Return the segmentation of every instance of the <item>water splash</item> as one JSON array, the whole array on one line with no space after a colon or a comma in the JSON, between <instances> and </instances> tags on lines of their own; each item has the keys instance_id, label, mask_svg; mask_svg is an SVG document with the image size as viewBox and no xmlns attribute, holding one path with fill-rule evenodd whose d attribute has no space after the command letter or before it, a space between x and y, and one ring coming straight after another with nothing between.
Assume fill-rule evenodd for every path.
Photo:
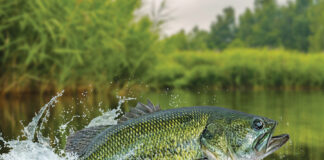
<instances>
[{"instance_id":1,"label":"water splash","mask_svg":"<svg viewBox=\"0 0 324 160\"><path fill-rule=\"evenodd\" d=\"M0 143L1 141L4 142L6 141L2 138L2 133L0 131ZM0 152L2 148L2 147L1 145L0 148Z\"/></svg>"},{"instance_id":2,"label":"water splash","mask_svg":"<svg viewBox=\"0 0 324 160\"><path fill-rule=\"evenodd\" d=\"M122 112L121 108L122 104L126 102L126 101L135 100L136 98L129 97L117 96L118 100L119 99L117 108L116 109L108 110L108 111L103 113L102 115L95 118L86 126L87 128L90 127L104 125L116 125L117 123L117 118ZM101 105L100 102L99 105Z\"/></svg>"},{"instance_id":3,"label":"water splash","mask_svg":"<svg viewBox=\"0 0 324 160\"><path fill-rule=\"evenodd\" d=\"M47 146L40 143L36 143L29 140L20 141L18 140L14 140L12 141L6 142L6 145L10 148L12 148L9 153L1 155L0 156L0 160L64 160L68 159L69 160L73 160L77 159L77 157L71 154L67 154L64 158L55 153L53 148Z\"/></svg>"},{"instance_id":4,"label":"water splash","mask_svg":"<svg viewBox=\"0 0 324 160\"><path fill-rule=\"evenodd\" d=\"M63 95L64 91L64 90L60 92L55 96L46 104L42 107L38 114L35 114L37 115L33 117L32 122L31 122L25 127L24 128L23 132L24 136L26 136L28 140L33 140L33 139L35 135L36 131L38 128L37 126L42 117L45 111L46 113L45 117L46 118L42 119L41 125L43 128L43 124L47 121L49 114L49 107L54 106L57 102L57 98L61 97Z\"/></svg>"},{"instance_id":5,"label":"water splash","mask_svg":"<svg viewBox=\"0 0 324 160\"><path fill-rule=\"evenodd\" d=\"M171 94L170 97L169 106L176 108L180 107L179 106L180 103L181 105L181 99L179 94Z\"/></svg>"},{"instance_id":6,"label":"water splash","mask_svg":"<svg viewBox=\"0 0 324 160\"><path fill-rule=\"evenodd\" d=\"M23 138L26 139L21 141L19 137L15 140L5 141L0 133L0 140L4 142L5 147L10 149L9 153L4 154L0 155L0 160L67 160L65 159L71 160L78 159L75 155L67 153L64 157L55 153L54 148L50 146L49 138L43 136L40 131L45 128L44 124L46 123L50 114L49 111L50 107L54 107L57 102L57 99L63 95L64 91L62 91L52 98L47 104L42 107L38 113L34 116L32 120L23 130ZM35 142L35 135L37 138L38 142Z\"/></svg>"},{"instance_id":7,"label":"water splash","mask_svg":"<svg viewBox=\"0 0 324 160\"><path fill-rule=\"evenodd\" d=\"M61 91L55 96L46 104L42 107L38 113L34 116L32 120L22 131L23 135L14 140L7 141L2 137L2 133L0 133L0 141L4 141L4 147L11 150L7 153L0 155L0 160L76 160L77 156L72 153L67 153L62 149L57 148L62 142L59 137L55 137L51 146L50 138L46 137L42 135L41 131L47 127L46 125L50 114L50 108L56 106L54 105L58 102L58 98L63 95L64 91ZM121 107L126 101L135 100L136 98L116 96L119 100L118 105L116 109L105 111L107 112L101 111L102 115L95 118L89 123L87 127L102 125L113 125L117 124L117 118L122 112ZM80 117L84 118L85 114L79 116L77 115L74 116L64 124L60 125L58 132L62 135L69 129L69 133L74 133L73 129L67 127L75 118ZM99 102L99 108L102 104L102 102ZM88 95L86 94L82 94L83 97ZM0 145L0 150L2 149ZM68 137L64 137L65 139Z\"/></svg>"},{"instance_id":8,"label":"water splash","mask_svg":"<svg viewBox=\"0 0 324 160\"><path fill-rule=\"evenodd\" d=\"M78 115L74 116L70 119L72 120L70 120L64 124L59 127L60 134L61 133L65 133L68 126L68 124L69 124L75 119L73 118L81 117Z\"/></svg>"}]
</instances>

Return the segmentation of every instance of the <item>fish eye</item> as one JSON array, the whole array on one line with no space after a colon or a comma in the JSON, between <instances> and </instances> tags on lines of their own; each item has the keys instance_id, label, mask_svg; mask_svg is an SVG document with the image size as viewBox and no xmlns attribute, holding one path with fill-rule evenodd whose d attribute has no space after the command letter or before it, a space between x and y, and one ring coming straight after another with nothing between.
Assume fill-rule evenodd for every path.
<instances>
[{"instance_id":1,"label":"fish eye","mask_svg":"<svg viewBox=\"0 0 324 160\"><path fill-rule=\"evenodd\" d=\"M253 121L252 128L256 130L260 130L263 129L264 125L263 121L259 119L256 119Z\"/></svg>"}]
</instances>

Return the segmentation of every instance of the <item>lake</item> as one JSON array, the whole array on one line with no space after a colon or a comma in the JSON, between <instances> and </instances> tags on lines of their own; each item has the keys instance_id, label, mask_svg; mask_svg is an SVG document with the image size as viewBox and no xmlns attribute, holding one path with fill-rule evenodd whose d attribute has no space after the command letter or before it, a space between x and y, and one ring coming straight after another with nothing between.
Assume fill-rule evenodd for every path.
<instances>
[{"instance_id":1,"label":"lake","mask_svg":"<svg viewBox=\"0 0 324 160\"><path fill-rule=\"evenodd\" d=\"M155 104L160 104L162 109L176 108L185 106L206 105L218 106L237 110L253 114L267 117L278 121L279 123L275 131L275 135L285 133L290 134L290 139L287 144L266 159L286 159L303 160L307 159L318 160L324 159L324 124L324 92L320 91L198 91L176 90L166 90L157 92L129 92L126 97L133 97L137 100L130 100L125 102L122 106L122 110L128 110L130 106L134 106L138 101L146 103L146 99L150 99ZM55 106L50 108L48 116L39 129L45 137L49 137L52 147L56 150L64 147L66 137L73 130L77 130L81 129L85 126L94 118L106 111L117 107L120 98L116 97L117 93L108 93L96 94L89 91L81 94L70 95L66 94L59 98ZM0 131L5 140L11 140L15 139L22 134L22 130L32 119L35 115L54 95L19 95L4 97L0 98ZM8 152L8 148L2 148L1 153ZM62 132L62 125L67 127ZM4 145L1 141L0 145Z\"/></svg>"}]
</instances>

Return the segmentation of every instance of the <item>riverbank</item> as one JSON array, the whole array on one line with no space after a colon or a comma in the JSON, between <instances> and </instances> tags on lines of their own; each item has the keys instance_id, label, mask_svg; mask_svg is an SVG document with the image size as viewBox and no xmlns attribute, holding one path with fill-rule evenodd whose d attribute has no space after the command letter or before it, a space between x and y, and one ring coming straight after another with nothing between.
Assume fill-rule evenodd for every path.
<instances>
[{"instance_id":1,"label":"riverbank","mask_svg":"<svg viewBox=\"0 0 324 160\"><path fill-rule=\"evenodd\" d=\"M157 86L161 87L184 88L199 88L207 86L221 88L231 88L260 89L264 88L287 89L316 89L324 87L324 54L316 53L303 53L278 49L273 50L269 49L256 49L241 48L226 50L222 52L214 52L210 51L200 52L186 51L188 52L177 52L158 56L159 62L154 68L149 76L150 80Z\"/></svg>"},{"instance_id":2,"label":"riverbank","mask_svg":"<svg viewBox=\"0 0 324 160\"><path fill-rule=\"evenodd\" d=\"M25 69L24 74L18 74L9 72L5 72L0 79L0 88L1 94L20 93L38 93L55 92L64 89L68 92L80 92L91 89L98 91L105 90L127 90L132 87L138 90L155 90L179 88L195 90L201 88L213 90L232 89L230 90L241 89L255 90L270 89L291 90L320 89L324 89L324 54L318 53L303 53L278 49L258 49L241 48L237 49L229 49L221 52L209 51L178 51L166 54L156 54L152 60L156 63L147 62L145 70L145 74L141 74L137 71L129 74L123 77L123 73L118 70L110 70L110 75L116 75L113 80L108 76L104 76L105 72L95 71L98 73L90 72L83 72L76 67L69 72L74 74L65 75L66 79L64 82L54 77L59 77L67 71L59 69L59 72L43 71L40 73L33 69ZM31 74L32 72L33 76L27 76ZM102 59L103 63L106 60ZM87 66L80 66L83 68Z\"/></svg>"}]
</instances>

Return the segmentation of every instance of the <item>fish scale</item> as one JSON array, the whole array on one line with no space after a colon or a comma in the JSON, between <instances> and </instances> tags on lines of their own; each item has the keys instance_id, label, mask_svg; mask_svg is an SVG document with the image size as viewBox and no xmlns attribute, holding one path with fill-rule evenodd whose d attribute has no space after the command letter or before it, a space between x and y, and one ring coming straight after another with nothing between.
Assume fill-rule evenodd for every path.
<instances>
[{"instance_id":1,"label":"fish scale","mask_svg":"<svg viewBox=\"0 0 324 160\"><path fill-rule=\"evenodd\" d=\"M195 111L194 109L183 113L164 113L152 115L152 116L132 121L123 125L113 126L97 137L99 142L104 142L102 143L94 143L88 147L87 152L91 154L84 154L85 159L98 159L102 158L111 159L140 159L140 157L148 157L152 159L175 158L179 156L185 159L192 159L202 154L200 148L199 137L203 130L208 118L208 114Z\"/></svg>"},{"instance_id":2,"label":"fish scale","mask_svg":"<svg viewBox=\"0 0 324 160\"><path fill-rule=\"evenodd\" d=\"M278 122L270 119L220 107L205 106L187 107L161 111L149 101L148 106L140 103L129 113L124 114L119 120L118 124L114 126L99 126L87 128L77 132L68 138L66 147L66 151L76 153L80 159L89 160L106 159L104 160L127 159L142 160L153 159L184 159L233 160L257 160L262 159L277 150L288 141L289 137L287 134L272 137L273 131Z\"/></svg>"}]
</instances>

